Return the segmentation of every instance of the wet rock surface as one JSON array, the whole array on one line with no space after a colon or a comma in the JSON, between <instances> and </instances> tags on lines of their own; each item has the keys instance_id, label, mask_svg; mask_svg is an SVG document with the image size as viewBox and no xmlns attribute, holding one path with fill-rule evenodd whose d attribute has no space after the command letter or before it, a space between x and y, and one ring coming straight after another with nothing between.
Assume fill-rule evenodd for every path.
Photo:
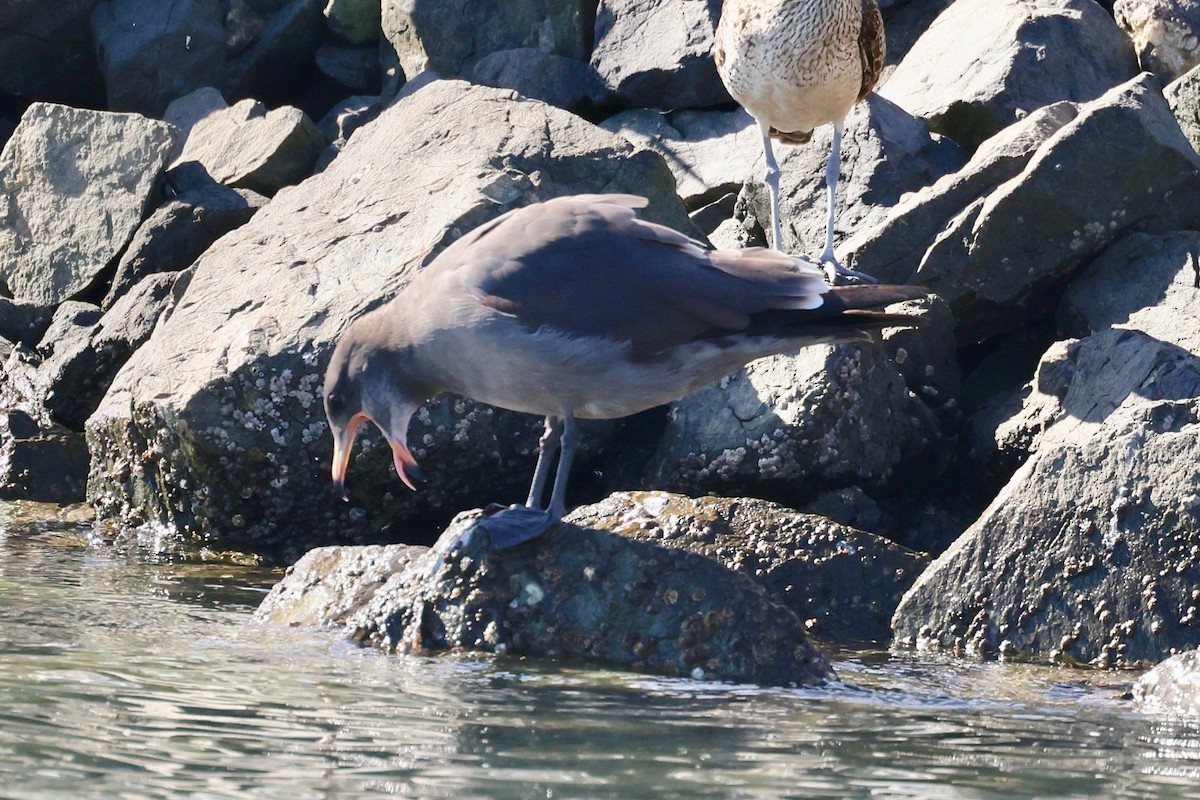
<instances>
[{"instance_id":1,"label":"wet rock surface","mask_svg":"<svg viewBox=\"0 0 1200 800\"><path fill-rule=\"evenodd\" d=\"M1194 717L1200 715L1200 651L1193 650L1167 659L1139 678L1133 689L1133 697L1142 710L1150 713Z\"/></svg>"},{"instance_id":2,"label":"wet rock surface","mask_svg":"<svg viewBox=\"0 0 1200 800\"><path fill-rule=\"evenodd\" d=\"M23 411L8 409L0 412L0 500L28 500L57 503L78 503L84 498L87 476L88 453L83 437L58 425L43 423Z\"/></svg>"},{"instance_id":3,"label":"wet rock surface","mask_svg":"<svg viewBox=\"0 0 1200 800\"><path fill-rule=\"evenodd\" d=\"M459 515L432 550L386 582L347 622L357 640L397 652L434 652L446 650L476 650L503 654L592 659L640 671L705 679L787 685L819 683L833 676L830 668L805 634L803 622L752 579L699 555L626 538L611 532L565 523L524 546L500 552L491 550L486 532L474 525L475 511Z\"/></svg>"},{"instance_id":4,"label":"wet rock surface","mask_svg":"<svg viewBox=\"0 0 1200 800\"><path fill-rule=\"evenodd\" d=\"M930 558L872 534L843 525L818 515L800 513L774 503L747 498L686 497L680 494L652 492L618 492L598 503L575 509L567 521L587 527L602 527L629 538L696 553L755 578L804 622L808 633L820 641L885 643L891 638L890 619L900 598L928 563Z\"/></svg>"}]
</instances>

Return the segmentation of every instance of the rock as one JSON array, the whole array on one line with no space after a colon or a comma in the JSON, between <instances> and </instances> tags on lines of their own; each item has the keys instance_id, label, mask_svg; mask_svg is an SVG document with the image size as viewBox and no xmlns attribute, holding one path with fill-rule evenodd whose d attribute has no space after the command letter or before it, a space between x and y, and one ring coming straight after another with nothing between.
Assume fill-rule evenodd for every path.
<instances>
[{"instance_id":1,"label":"rock","mask_svg":"<svg viewBox=\"0 0 1200 800\"><path fill-rule=\"evenodd\" d=\"M1200 651L1192 650L1168 658L1140 677L1134 685L1132 695L1143 712L1164 715L1194 717L1200 715Z\"/></svg>"},{"instance_id":2,"label":"rock","mask_svg":"<svg viewBox=\"0 0 1200 800\"><path fill-rule=\"evenodd\" d=\"M107 92L109 110L131 111L158 118L172 101L199 88L220 83L225 61L225 49L220 0L186 0L164 3L159 0L111 0L96 5L91 21Z\"/></svg>"},{"instance_id":3,"label":"rock","mask_svg":"<svg viewBox=\"0 0 1200 800\"><path fill-rule=\"evenodd\" d=\"M29 347L35 346L42 338L49 325L54 312L54 306L17 301L0 297L0 338L12 343L22 343Z\"/></svg>"},{"instance_id":4,"label":"rock","mask_svg":"<svg viewBox=\"0 0 1200 800\"><path fill-rule=\"evenodd\" d=\"M597 13L591 63L610 90L622 101L632 106L666 109L699 108L730 103L732 99L718 76L711 51L721 6L721 0L601 0Z\"/></svg>"},{"instance_id":5,"label":"rock","mask_svg":"<svg viewBox=\"0 0 1200 800\"><path fill-rule=\"evenodd\" d=\"M1056 300L1056 289L1077 269L1129 230L1165 231L1200 227L1200 158L1187 143L1151 76L1144 75L1083 106L1076 117L1043 142L1018 175L971 202L941 230L909 280L929 287L948 302L958 321L959 344L977 343L1030 324ZM887 280L900 280L900 271L882 270ZM1121 164L1121 170L1095 169L1096 164ZM855 258L854 267L870 269Z\"/></svg>"},{"instance_id":6,"label":"rock","mask_svg":"<svg viewBox=\"0 0 1200 800\"><path fill-rule=\"evenodd\" d=\"M265 26L255 39L253 45L228 60L222 89L224 95L232 99L254 98L273 108L287 104L293 91L310 83L311 73L315 71L315 53L325 37L327 30L323 13L325 0L291 0L268 18Z\"/></svg>"},{"instance_id":7,"label":"rock","mask_svg":"<svg viewBox=\"0 0 1200 800\"><path fill-rule=\"evenodd\" d=\"M378 52L378 45L362 46L347 45L331 39L322 43L315 53L316 64L320 72L341 86L359 94L378 93L380 89L381 71Z\"/></svg>"},{"instance_id":8,"label":"rock","mask_svg":"<svg viewBox=\"0 0 1200 800\"><path fill-rule=\"evenodd\" d=\"M269 3L253 2L246 0L227 0L223 3L224 15L223 26L226 33L226 57L232 57L244 52L261 36L268 23L268 16L280 10L283 0L273 0Z\"/></svg>"},{"instance_id":9,"label":"rock","mask_svg":"<svg viewBox=\"0 0 1200 800\"><path fill-rule=\"evenodd\" d=\"M246 222L267 203L267 199L249 190L234 190L209 180L208 185L187 189L155 210L137 230L118 263L110 288L100 307L106 311L137 283L149 274L184 270L218 239Z\"/></svg>"},{"instance_id":10,"label":"rock","mask_svg":"<svg viewBox=\"0 0 1200 800\"><path fill-rule=\"evenodd\" d=\"M617 492L599 503L577 508L567 518L574 525L609 530L635 540L696 553L757 580L777 599L804 621L807 633L821 640L843 642L887 642L890 637L890 619L901 597L930 559L879 537L811 514L803 514L763 500L706 497L695 499L663 492Z\"/></svg>"},{"instance_id":11,"label":"rock","mask_svg":"<svg viewBox=\"0 0 1200 800\"><path fill-rule=\"evenodd\" d=\"M1036 151L1046 140L1079 114L1078 106L1068 102L1061 102L1039 109L984 142L961 169L940 178L931 185L905 196L896 204L890 207L875 225L858 227L838 248L847 263L886 282L904 283L913 279L926 252L956 215L994 192L999 185L1020 174Z\"/></svg>"},{"instance_id":12,"label":"rock","mask_svg":"<svg viewBox=\"0 0 1200 800\"><path fill-rule=\"evenodd\" d=\"M323 11L331 31L349 43L359 45L376 45L381 37L381 3L377 0L329 0Z\"/></svg>"},{"instance_id":13,"label":"rock","mask_svg":"<svg viewBox=\"0 0 1200 800\"><path fill-rule=\"evenodd\" d=\"M588 64L577 60L529 48L518 48L494 52L483 57L466 70L465 75L473 82L492 87L512 89L522 95L584 115L593 114L606 103L606 88L602 80Z\"/></svg>"},{"instance_id":14,"label":"rock","mask_svg":"<svg viewBox=\"0 0 1200 800\"><path fill-rule=\"evenodd\" d=\"M617 114L601 123L601 127L619 134L634 144L661 153L676 177L677 191L689 208L694 208L729 192L737 192L746 181L762 180L765 172L761 135L752 117L742 109L731 111L683 111L667 114L647 109L634 109Z\"/></svg>"},{"instance_id":15,"label":"rock","mask_svg":"<svg viewBox=\"0 0 1200 800\"><path fill-rule=\"evenodd\" d=\"M638 671L695 678L781 685L813 685L832 677L832 671L805 634L803 622L750 578L700 555L633 540L605 531L564 523L526 546L501 552L491 551L487 535L473 523L479 512L460 514L433 548L403 572L390 578L348 622L357 639L397 653L467 650L542 657L595 659Z\"/></svg>"},{"instance_id":16,"label":"rock","mask_svg":"<svg viewBox=\"0 0 1200 800\"><path fill-rule=\"evenodd\" d=\"M898 203L904 194L915 191L960 168L965 160L961 150L944 137L931 138L924 123L875 94L853 108L846 120L841 152L842 166L838 189L838 210L835 242L845 238L846 232L874 226L886 217L888 208ZM826 166L832 142L832 126L820 126L807 145L774 147L782 172L780 201L785 251L820 253L824 246L827 211ZM755 180L747 186L745 201L752 215L767 230L770 226L769 195L761 173L755 173Z\"/></svg>"},{"instance_id":17,"label":"rock","mask_svg":"<svg viewBox=\"0 0 1200 800\"><path fill-rule=\"evenodd\" d=\"M1045 660L1086 662L1100 667L1131 666L1160 660L1173 652L1200 644L1200 606L1193 592L1200 577L1200 521L1195 491L1200 466L1200 358L1137 331L1108 330L1068 347L1073 369L1061 397L1061 412L1034 444L1036 450L977 521L925 571L899 605L892 624L898 641L919 646Z\"/></svg>"},{"instance_id":18,"label":"rock","mask_svg":"<svg viewBox=\"0 0 1200 800\"><path fill-rule=\"evenodd\" d=\"M81 502L84 496L88 470L88 453L83 437L55 425L44 426L23 411L6 409L0 411L0 500L28 500L63 504Z\"/></svg>"},{"instance_id":19,"label":"rock","mask_svg":"<svg viewBox=\"0 0 1200 800\"><path fill-rule=\"evenodd\" d=\"M1195 150L1200 151L1200 67L1196 67L1164 88L1164 94L1183 132Z\"/></svg>"},{"instance_id":20,"label":"rock","mask_svg":"<svg viewBox=\"0 0 1200 800\"><path fill-rule=\"evenodd\" d=\"M283 107L270 110L256 100L246 99L224 109L214 111L194 122L174 163L197 161L202 163L214 180L226 185L272 196L282 187L292 185L308 177L319 154L325 145L323 137L305 113L294 107Z\"/></svg>"},{"instance_id":21,"label":"rock","mask_svg":"<svg viewBox=\"0 0 1200 800\"><path fill-rule=\"evenodd\" d=\"M1069 336L1080 337L1112 327L1136 329L1200 355L1200 295L1197 290L1200 273L1200 232L1186 231L1157 235L1131 233L1108 248L1071 282L1060 306L1060 328Z\"/></svg>"},{"instance_id":22,"label":"rock","mask_svg":"<svg viewBox=\"0 0 1200 800\"><path fill-rule=\"evenodd\" d=\"M214 113L225 111L229 107L220 91L216 87L209 86L200 88L175 100L168 105L161 118L178 129L179 134L175 148L172 153L171 161L176 162L193 127L200 121Z\"/></svg>"},{"instance_id":23,"label":"rock","mask_svg":"<svg viewBox=\"0 0 1200 800\"><path fill-rule=\"evenodd\" d=\"M53 3L31 2L7 2L0 5L0 92L29 100L39 100L77 106L98 108L104 105L105 90L88 26L90 17L99 0L62 0Z\"/></svg>"},{"instance_id":24,"label":"rock","mask_svg":"<svg viewBox=\"0 0 1200 800\"><path fill-rule=\"evenodd\" d=\"M564 194L594 191L635 192L651 198L645 217L689 229L663 160L558 109L459 81L437 81L399 99L370 124L358 130L324 172L280 194L248 223L223 237L200 257L184 297L125 367L87 427L96 462L89 492L98 509L129 521L150 520L285 559L320 544L381 541L387 524L405 523L408 536L423 513L427 530L472 501L524 498L540 423L532 417L503 413L449 397L425 407L409 436L430 480L419 496L401 488L378 436L366 436L350 477L353 506L335 497L328 479L331 446L319 395L327 357L348 322L398 292L423 264L463 233L515 206ZM148 452L159 453L152 466L142 460Z\"/></svg>"},{"instance_id":25,"label":"rock","mask_svg":"<svg viewBox=\"0 0 1200 800\"><path fill-rule=\"evenodd\" d=\"M830 486L883 485L910 474L938 432L930 411L913 396L881 346L868 343L811 346L796 353L757 360L722 381L671 404L665 431L645 471L649 486L691 494L708 493L809 499Z\"/></svg>"},{"instance_id":26,"label":"rock","mask_svg":"<svg viewBox=\"0 0 1200 800\"><path fill-rule=\"evenodd\" d=\"M1142 68L1153 73L1165 84L1179 77L1200 64L1200 2L1196 0L1118 0L1112 5L1116 22L1132 39Z\"/></svg>"},{"instance_id":27,"label":"rock","mask_svg":"<svg viewBox=\"0 0 1200 800\"><path fill-rule=\"evenodd\" d=\"M0 157L0 280L15 299L54 305L89 288L130 239L145 214L175 138L171 126L136 115L91 111L35 102L27 111Z\"/></svg>"},{"instance_id":28,"label":"rock","mask_svg":"<svg viewBox=\"0 0 1200 800\"><path fill-rule=\"evenodd\" d=\"M354 131L377 118L383 110L384 104L380 96L351 96L338 103L318 122L317 126L324 139L337 147L344 145ZM317 172L324 168L325 153L318 159Z\"/></svg>"},{"instance_id":29,"label":"rock","mask_svg":"<svg viewBox=\"0 0 1200 800\"><path fill-rule=\"evenodd\" d=\"M1139 72L1130 41L1098 4L1084 0L961 0L950 5L908 51L900 65L879 90L880 94L928 123L932 130L946 135L970 149L1028 113L1060 100L1090 101Z\"/></svg>"},{"instance_id":30,"label":"rock","mask_svg":"<svg viewBox=\"0 0 1200 800\"><path fill-rule=\"evenodd\" d=\"M363 546L333 546L314 548L288 569L286 575L275 584L254 613L255 622L307 627L339 628L344 626L350 617L369 602L375 593L392 576L405 570L428 551L428 547L403 545L367 545Z\"/></svg>"},{"instance_id":31,"label":"rock","mask_svg":"<svg viewBox=\"0 0 1200 800\"><path fill-rule=\"evenodd\" d=\"M952 4L955 0L918 0L918 2L904 2L895 8L896 4L880 3L885 22L886 48L885 65L889 67L898 65L913 45L928 29L938 16ZM878 90L890 75L891 71L886 69L876 89Z\"/></svg>"},{"instance_id":32,"label":"rock","mask_svg":"<svg viewBox=\"0 0 1200 800\"><path fill-rule=\"evenodd\" d=\"M529 48L582 61L587 59L590 46L596 0L530 0L520 3L505 3L498 0L446 0L434 3L424 3L413 0L384 0L382 8L382 29L404 73L411 78L428 69L446 78L462 75L478 60L492 53L517 48Z\"/></svg>"},{"instance_id":33,"label":"rock","mask_svg":"<svg viewBox=\"0 0 1200 800\"><path fill-rule=\"evenodd\" d=\"M56 336L52 341L53 349L38 370L41 385L45 387L44 403L53 420L72 430L83 431L88 418L99 404L116 374L136 349L148 339L158 319L174 300L172 292L178 276L174 273L159 273L147 277L119 298L99 320L89 325L77 325L72 333L56 334L53 323L46 337Z\"/></svg>"}]
</instances>

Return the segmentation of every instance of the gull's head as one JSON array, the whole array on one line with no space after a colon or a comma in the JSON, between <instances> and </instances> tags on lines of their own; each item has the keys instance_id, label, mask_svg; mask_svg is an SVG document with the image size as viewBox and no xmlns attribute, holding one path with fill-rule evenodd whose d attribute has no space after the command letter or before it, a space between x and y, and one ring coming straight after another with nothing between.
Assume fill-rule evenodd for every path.
<instances>
[{"instance_id":1,"label":"gull's head","mask_svg":"<svg viewBox=\"0 0 1200 800\"><path fill-rule=\"evenodd\" d=\"M323 393L324 407L334 442L334 450L331 473L336 488L345 497L345 477L355 436L364 422L370 421L379 429L390 446L396 471L403 482L412 490L423 477L407 444L407 431L412 415L431 394L412 373L412 348L387 339L378 313L367 315L351 325L339 340L326 370Z\"/></svg>"}]
</instances>

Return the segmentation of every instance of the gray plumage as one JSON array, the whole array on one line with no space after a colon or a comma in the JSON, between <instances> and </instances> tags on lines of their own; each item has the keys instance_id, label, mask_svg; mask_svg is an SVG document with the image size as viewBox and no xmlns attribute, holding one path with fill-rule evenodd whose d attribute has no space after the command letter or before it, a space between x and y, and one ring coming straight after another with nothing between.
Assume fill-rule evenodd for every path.
<instances>
[{"instance_id":1,"label":"gray plumage","mask_svg":"<svg viewBox=\"0 0 1200 800\"><path fill-rule=\"evenodd\" d=\"M878 310L888 303L925 296L917 287L862 286L829 288L819 267L807 261L762 248L713 252L671 229L637 219L634 210L647 204L643 198L624 195L568 196L513 211L470 232L445 250L390 303L357 319L339 340L326 373L325 403L335 440L334 481L342 482L355 429L368 418L381 428L395 452L397 470L407 483L415 463L406 445L407 427L413 412L429 397L447 391L503 408L547 416L551 452L557 444L554 427L569 436L575 418L615 418L670 402L713 382L750 360L814 343L864 338L885 325L906 321ZM565 440L549 514L561 515L569 453ZM542 485L536 479L529 505L539 502ZM539 461L541 481L549 469Z\"/></svg>"}]
</instances>

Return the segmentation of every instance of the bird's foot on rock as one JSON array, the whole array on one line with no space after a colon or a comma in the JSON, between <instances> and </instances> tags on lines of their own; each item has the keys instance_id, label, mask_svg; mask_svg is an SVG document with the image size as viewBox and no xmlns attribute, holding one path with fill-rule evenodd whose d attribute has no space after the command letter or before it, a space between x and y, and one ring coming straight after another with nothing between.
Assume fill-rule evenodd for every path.
<instances>
[{"instance_id":1,"label":"bird's foot on rock","mask_svg":"<svg viewBox=\"0 0 1200 800\"><path fill-rule=\"evenodd\" d=\"M520 505L502 506L493 503L485 508L483 516L474 523L488 533L493 549L500 550L512 548L538 537L560 522L544 510L535 509Z\"/></svg>"},{"instance_id":2,"label":"bird's foot on rock","mask_svg":"<svg viewBox=\"0 0 1200 800\"><path fill-rule=\"evenodd\" d=\"M827 282L832 286L845 285L878 284L878 280L870 275L850 269L844 266L833 257L822 257L821 262L826 275Z\"/></svg>"}]
</instances>

